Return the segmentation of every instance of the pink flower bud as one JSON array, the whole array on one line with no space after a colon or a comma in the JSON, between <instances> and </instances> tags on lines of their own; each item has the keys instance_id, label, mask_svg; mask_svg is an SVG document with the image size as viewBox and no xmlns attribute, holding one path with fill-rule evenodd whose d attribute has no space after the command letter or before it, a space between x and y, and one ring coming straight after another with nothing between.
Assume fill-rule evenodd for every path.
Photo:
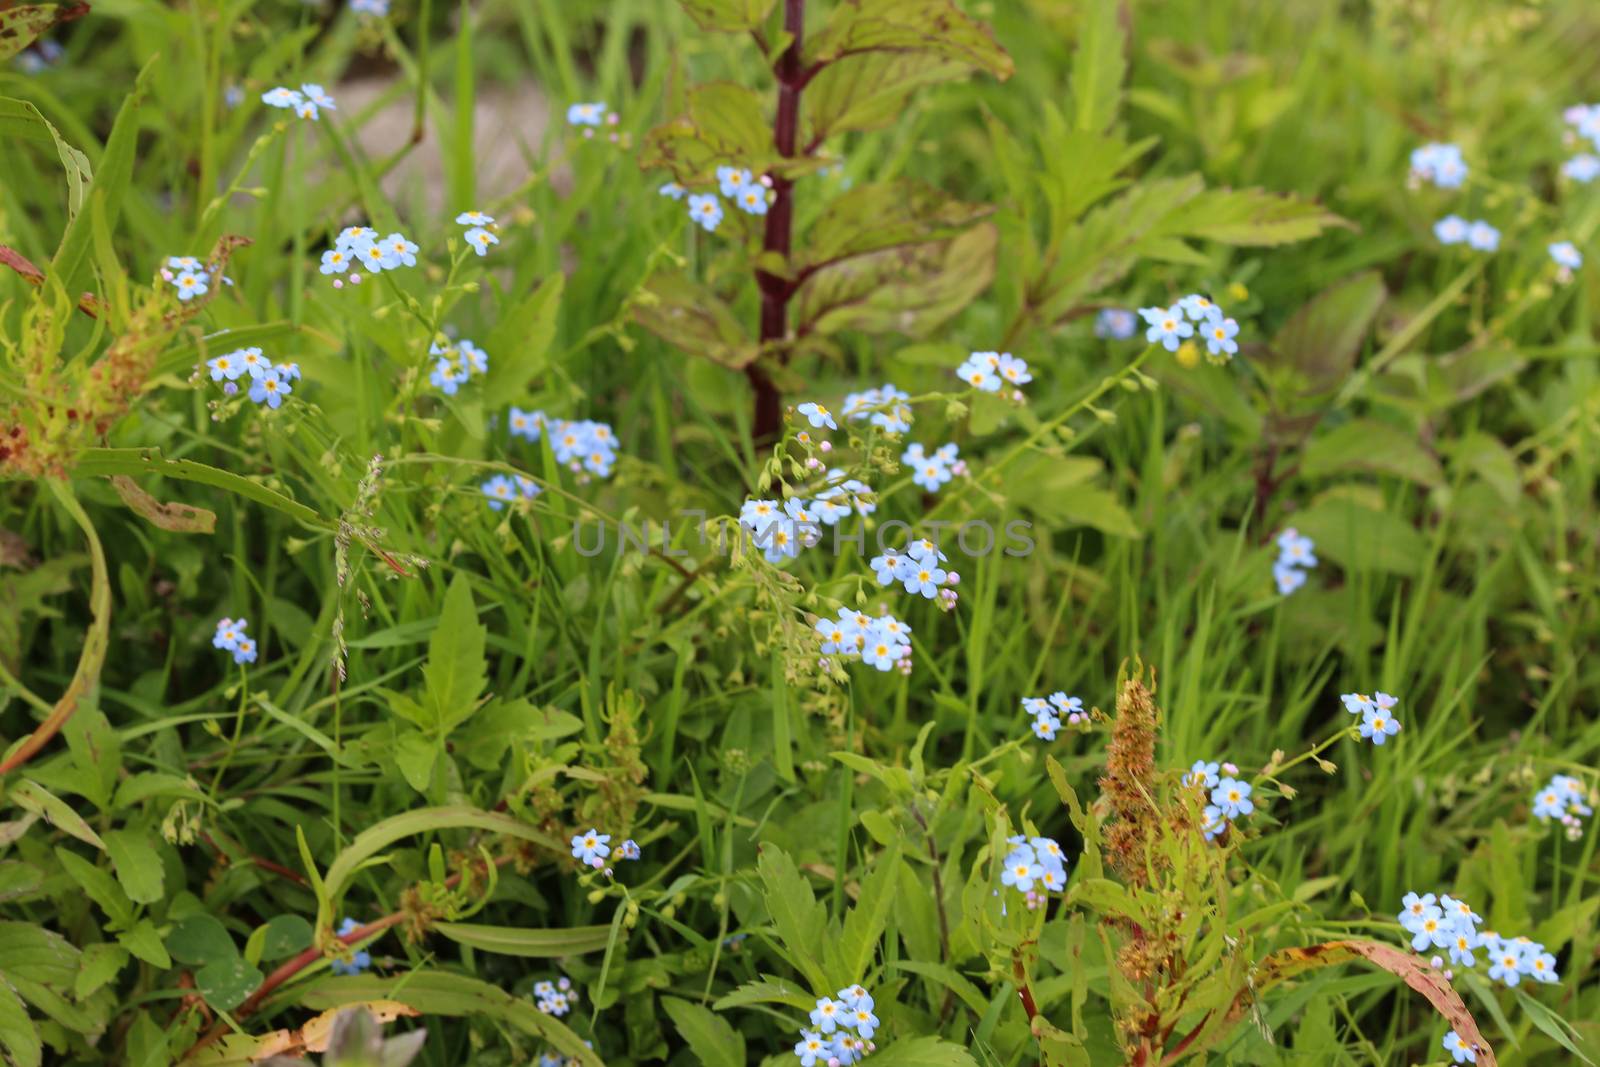
<instances>
[{"instance_id":1,"label":"pink flower bud","mask_svg":"<svg viewBox=\"0 0 1600 1067\"><path fill-rule=\"evenodd\" d=\"M352 284L360 284L362 277L359 273L350 273L350 280Z\"/></svg>"},{"instance_id":2,"label":"pink flower bud","mask_svg":"<svg viewBox=\"0 0 1600 1067\"><path fill-rule=\"evenodd\" d=\"M344 284L342 279L335 279L332 283L332 287L336 289L342 289Z\"/></svg>"},{"instance_id":3,"label":"pink flower bud","mask_svg":"<svg viewBox=\"0 0 1600 1067\"><path fill-rule=\"evenodd\" d=\"M825 440L820 443L820 450L825 453L832 451L832 445L830 441Z\"/></svg>"},{"instance_id":4,"label":"pink flower bud","mask_svg":"<svg viewBox=\"0 0 1600 1067\"><path fill-rule=\"evenodd\" d=\"M953 586L959 585L960 581L960 576L958 572L952 570L947 572L946 579L946 585Z\"/></svg>"},{"instance_id":5,"label":"pink flower bud","mask_svg":"<svg viewBox=\"0 0 1600 1067\"><path fill-rule=\"evenodd\" d=\"M1222 770L1229 775L1236 775L1239 769L1236 765L1230 762L1224 762L1222 765Z\"/></svg>"}]
</instances>

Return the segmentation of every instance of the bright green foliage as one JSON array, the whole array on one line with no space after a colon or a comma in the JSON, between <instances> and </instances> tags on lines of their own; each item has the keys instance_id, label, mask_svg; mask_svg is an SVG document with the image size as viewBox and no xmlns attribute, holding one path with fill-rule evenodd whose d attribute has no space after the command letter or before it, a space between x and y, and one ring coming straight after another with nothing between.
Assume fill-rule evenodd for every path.
<instances>
[{"instance_id":1,"label":"bright green foliage","mask_svg":"<svg viewBox=\"0 0 1600 1067\"><path fill-rule=\"evenodd\" d=\"M859 983L876 999L876 1067L1442 1063L1447 1030L1481 1041L1479 1065L1600 1062L1600 830L1534 818L1533 793L1555 774L1600 787L1600 362L1600 187L1562 174L1586 144L1561 111L1592 97L1597 15L1586 0L1300 4L1269 0L488 0L475 6L392 0L388 17L334 5L106 2L0 10L0 1061L18 1066L111 1064L525 1065L551 1055L577 1067L785 1067L818 999ZM1407 890L1459 895L1495 930L1544 943L1562 980L1515 987L1413 951L1395 916ZM1240 323L1231 362L1097 333L1101 312L1170 304L1204 293ZM819 544L776 566L737 538L746 500L815 503L854 478L871 488ZM878 582L867 563L902 525L941 537L954 606ZM846 609L910 625L909 672L821 652L815 625ZM302 372L277 410L223 390L206 361L253 346ZM345 226L415 240L417 264L335 281L318 266ZM1257 809L1208 843L1202 793L1182 778L1195 759L1235 762ZM1001 879L1013 834L1059 841L1067 885L1041 909ZM1397 694L1403 730L1380 748L1355 738L1341 692ZM971 389L954 368L988 349L1027 360L1022 396ZM910 396L908 432L848 418L843 398L890 382ZM1407 181L1413 149L1452 141L1472 170L1458 190ZM1056 691L1082 698L1084 718L1039 741L1019 700ZM1275 537L1293 526L1320 559L1289 596L1274 586ZM908 446L957 445L964 470L934 492L912 483ZM431 350L470 338L489 363L446 395ZM562 450L583 419L605 424L617 459L604 475ZM1499 228L1498 252L1439 243L1432 226L1449 212ZM260 97L308 82L338 100L313 122ZM189 301L160 273L170 255L201 259L213 284ZM719 192L719 166L763 176L764 216ZM697 226L665 183L719 197L715 233ZM211 643L220 618L248 619L252 663ZM498 243L475 256L457 213L491 214ZM1147 724L1118 732L1133 681L1153 683ZM614 122L568 125L568 105L603 101ZM567 978L568 1011L542 1011L536 987ZM599 867L578 862L570 841L609 834ZM1562 239L1587 259L1563 275L1546 246ZM839 428L814 428L795 406L825 404Z\"/></svg>"}]
</instances>

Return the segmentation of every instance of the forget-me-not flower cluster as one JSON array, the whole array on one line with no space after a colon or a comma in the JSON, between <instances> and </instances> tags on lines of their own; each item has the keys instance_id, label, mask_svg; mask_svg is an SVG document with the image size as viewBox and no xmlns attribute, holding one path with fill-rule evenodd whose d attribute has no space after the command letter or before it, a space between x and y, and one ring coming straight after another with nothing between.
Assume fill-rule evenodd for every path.
<instances>
[{"instance_id":1,"label":"forget-me-not flower cluster","mask_svg":"<svg viewBox=\"0 0 1600 1067\"><path fill-rule=\"evenodd\" d=\"M435 341L429 346L429 355L435 357L435 363L429 377L430 384L448 396L453 396L473 375L486 373L488 368L488 355L470 339Z\"/></svg>"},{"instance_id":2,"label":"forget-me-not flower cluster","mask_svg":"<svg viewBox=\"0 0 1600 1067\"><path fill-rule=\"evenodd\" d=\"M1440 188L1453 189L1460 187L1466 179L1469 171L1458 145L1447 143L1428 143L1412 151L1410 159L1410 173L1417 182L1430 182Z\"/></svg>"},{"instance_id":3,"label":"forget-me-not flower cluster","mask_svg":"<svg viewBox=\"0 0 1600 1067\"><path fill-rule=\"evenodd\" d=\"M560 1016L568 1014L571 1010L573 1003L579 999L579 995L570 979L564 975L554 981L542 980L535 983L533 990L539 1010L547 1015Z\"/></svg>"},{"instance_id":4,"label":"forget-me-not flower cluster","mask_svg":"<svg viewBox=\"0 0 1600 1067\"><path fill-rule=\"evenodd\" d=\"M192 256L169 256L161 272L161 276L173 286L180 301L186 302L208 293L211 276L200 259Z\"/></svg>"},{"instance_id":5,"label":"forget-me-not flower cluster","mask_svg":"<svg viewBox=\"0 0 1600 1067\"><path fill-rule=\"evenodd\" d=\"M1410 941L1411 948L1419 953L1434 953L1432 963L1437 968L1446 966L1445 956L1451 966L1476 967L1478 951L1484 952L1490 979L1515 988L1525 977L1541 983L1556 983L1559 979L1556 958L1542 944L1526 937L1506 938L1491 931L1479 931L1483 919L1464 901L1446 894L1408 892L1403 899L1398 919Z\"/></svg>"},{"instance_id":6,"label":"forget-me-not flower cluster","mask_svg":"<svg viewBox=\"0 0 1600 1067\"><path fill-rule=\"evenodd\" d=\"M1378 690L1373 696L1359 693L1341 694L1341 700L1347 712L1361 716L1358 728L1361 737L1372 741L1374 745L1381 746L1386 743L1387 739L1400 731L1401 725L1393 712L1398 702L1398 698Z\"/></svg>"},{"instance_id":7,"label":"forget-me-not flower cluster","mask_svg":"<svg viewBox=\"0 0 1600 1067\"><path fill-rule=\"evenodd\" d=\"M495 511L501 511L507 503L520 499L533 499L543 491L532 479L522 476L494 475L480 485L480 491L487 499L488 506Z\"/></svg>"},{"instance_id":8,"label":"forget-me-not flower cluster","mask_svg":"<svg viewBox=\"0 0 1600 1067\"><path fill-rule=\"evenodd\" d=\"M1069 696L1063 691L1057 691L1046 697L1021 697L1021 705L1032 719L1031 728L1034 736L1043 741L1053 741L1065 720L1066 724L1075 725L1088 721L1088 714L1084 709L1082 700L1075 696Z\"/></svg>"},{"instance_id":9,"label":"forget-me-not flower cluster","mask_svg":"<svg viewBox=\"0 0 1600 1067\"><path fill-rule=\"evenodd\" d=\"M572 420L552 419L540 410L521 410L513 405L509 410L508 419L511 434L535 444L547 433L555 459L573 471L605 478L611 476L617 457L618 437L610 424L592 420Z\"/></svg>"},{"instance_id":10,"label":"forget-me-not flower cluster","mask_svg":"<svg viewBox=\"0 0 1600 1067\"><path fill-rule=\"evenodd\" d=\"M1208 356L1213 362L1223 363L1229 361L1238 350L1237 335L1240 327L1236 321L1227 317L1219 305L1201 294L1190 294L1169 307L1145 307L1138 311L1147 324L1146 339L1150 344L1161 343L1168 351L1176 352L1185 340L1193 338L1206 344Z\"/></svg>"},{"instance_id":11,"label":"forget-me-not flower cluster","mask_svg":"<svg viewBox=\"0 0 1600 1067\"><path fill-rule=\"evenodd\" d=\"M494 218L478 210L470 210L459 214L454 220L458 224L467 227L463 235L468 246L480 257L486 256L489 246L499 243Z\"/></svg>"},{"instance_id":12,"label":"forget-me-not flower cluster","mask_svg":"<svg viewBox=\"0 0 1600 1067\"><path fill-rule=\"evenodd\" d=\"M303 83L298 90L280 86L263 93L261 97L263 103L275 108L294 111L297 116L316 122L322 110L337 110L335 102L323 89L321 85L313 83Z\"/></svg>"},{"instance_id":13,"label":"forget-me-not flower cluster","mask_svg":"<svg viewBox=\"0 0 1600 1067\"><path fill-rule=\"evenodd\" d=\"M957 598L952 587L960 583L959 573L941 566L949 560L933 541L923 538L912 541L903 551L886 548L883 553L869 561L879 585L886 586L899 582L907 593L921 596L927 599L939 599L946 611L952 609Z\"/></svg>"},{"instance_id":14,"label":"forget-me-not flower cluster","mask_svg":"<svg viewBox=\"0 0 1600 1067\"><path fill-rule=\"evenodd\" d=\"M1582 782L1575 776L1556 774L1533 797L1533 815L1542 821L1556 820L1564 826L1569 837L1576 840L1582 833L1582 818L1592 815L1593 811L1587 802L1589 795Z\"/></svg>"},{"instance_id":15,"label":"forget-me-not flower cluster","mask_svg":"<svg viewBox=\"0 0 1600 1067\"><path fill-rule=\"evenodd\" d=\"M1033 380L1025 361L1008 353L990 351L981 351L972 353L956 370L956 374L971 387L982 392L999 393L1007 384L1015 389ZM1015 394L1020 397L1020 389Z\"/></svg>"},{"instance_id":16,"label":"forget-me-not flower cluster","mask_svg":"<svg viewBox=\"0 0 1600 1067\"><path fill-rule=\"evenodd\" d=\"M872 1040L881 1024L875 1013L875 1000L860 984L841 989L834 997L820 997L810 1013L811 1029L802 1028L794 1050L801 1067L829 1067L855 1064L876 1048Z\"/></svg>"},{"instance_id":17,"label":"forget-me-not flower cluster","mask_svg":"<svg viewBox=\"0 0 1600 1067\"><path fill-rule=\"evenodd\" d=\"M1102 308L1096 315L1093 329L1096 337L1111 340L1125 340L1131 338L1137 330L1138 318L1133 310L1121 308Z\"/></svg>"},{"instance_id":18,"label":"forget-me-not flower cluster","mask_svg":"<svg viewBox=\"0 0 1600 1067\"><path fill-rule=\"evenodd\" d=\"M236 620L225 617L218 621L213 639L213 647L233 653L235 664L253 663L257 657L257 649L255 644L246 633L248 622L243 618Z\"/></svg>"},{"instance_id":19,"label":"forget-me-not flower cluster","mask_svg":"<svg viewBox=\"0 0 1600 1067\"><path fill-rule=\"evenodd\" d=\"M1469 221L1455 214L1450 214L1439 220L1434 227L1435 236L1442 244L1449 245L1465 243L1474 250L1493 253L1498 250L1501 235L1499 230L1485 220Z\"/></svg>"},{"instance_id":20,"label":"forget-me-not flower cluster","mask_svg":"<svg viewBox=\"0 0 1600 1067\"><path fill-rule=\"evenodd\" d=\"M350 976L361 974L371 966L372 960L369 952L363 949L352 952L348 960L336 959L329 962L330 971L335 975ZM346 937L358 929L360 924L348 917L343 920L337 932L340 937Z\"/></svg>"},{"instance_id":21,"label":"forget-me-not flower cluster","mask_svg":"<svg viewBox=\"0 0 1600 1067\"><path fill-rule=\"evenodd\" d=\"M865 421L890 433L903 433L909 431L912 421L912 408L907 402L911 396L891 383L885 383L882 387L870 388L861 392L847 394L842 405L842 412L849 421Z\"/></svg>"},{"instance_id":22,"label":"forget-me-not flower cluster","mask_svg":"<svg viewBox=\"0 0 1600 1067\"><path fill-rule=\"evenodd\" d=\"M276 409L281 406L283 399L294 392L290 382L302 378L298 364L293 362L274 364L264 356L260 347L248 347L219 355L206 363L213 381L223 382L225 390L231 394L237 391L237 382L242 377L247 377L249 398L254 402Z\"/></svg>"},{"instance_id":23,"label":"forget-me-not flower cluster","mask_svg":"<svg viewBox=\"0 0 1600 1067\"><path fill-rule=\"evenodd\" d=\"M394 232L381 237L376 230L365 226L352 226L344 229L336 236L333 247L322 253L319 269L320 273L334 278L334 288L342 288L346 273L353 284L359 284L362 270L373 273L415 266L419 247L402 233Z\"/></svg>"},{"instance_id":24,"label":"forget-me-not flower cluster","mask_svg":"<svg viewBox=\"0 0 1600 1067\"><path fill-rule=\"evenodd\" d=\"M889 613L873 616L846 607L839 609L836 619L819 618L813 627L821 644L821 651L824 656L857 656L868 665L885 672L896 668L909 675L911 667L911 627Z\"/></svg>"},{"instance_id":25,"label":"forget-me-not flower cluster","mask_svg":"<svg viewBox=\"0 0 1600 1067\"><path fill-rule=\"evenodd\" d=\"M953 478L966 472L965 463L959 459L959 446L952 442L940 446L931 454L926 452L924 446L918 442L912 442L901 455L900 461L911 469L913 482L928 492L936 492Z\"/></svg>"},{"instance_id":26,"label":"forget-me-not flower cluster","mask_svg":"<svg viewBox=\"0 0 1600 1067\"><path fill-rule=\"evenodd\" d=\"M1016 889L1024 894L1027 907L1032 910L1046 903L1050 892L1064 893L1067 880L1064 851L1054 839L1038 836L1012 835L1007 841L1011 847L1003 862L1001 874L1002 884Z\"/></svg>"},{"instance_id":27,"label":"forget-me-not flower cluster","mask_svg":"<svg viewBox=\"0 0 1600 1067\"><path fill-rule=\"evenodd\" d=\"M1301 587L1306 582L1306 572L1318 565L1312 540L1298 533L1296 529L1290 527L1283 530L1275 541L1279 547L1279 555L1273 566L1273 576L1280 594L1287 595Z\"/></svg>"}]
</instances>

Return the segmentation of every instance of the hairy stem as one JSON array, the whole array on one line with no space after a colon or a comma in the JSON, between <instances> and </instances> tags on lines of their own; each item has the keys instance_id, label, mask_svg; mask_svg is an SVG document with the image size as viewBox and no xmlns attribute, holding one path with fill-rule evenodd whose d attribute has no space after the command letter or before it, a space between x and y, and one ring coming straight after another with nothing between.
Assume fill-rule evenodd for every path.
<instances>
[{"instance_id":1,"label":"hairy stem","mask_svg":"<svg viewBox=\"0 0 1600 1067\"><path fill-rule=\"evenodd\" d=\"M805 0L784 0L784 29L792 38L774 67L779 91L774 125L774 145L784 159L796 156L800 98L803 87L802 53ZM760 333L761 354L763 358L783 344L788 334L788 305L796 288L789 279L758 269L755 276L761 293ZM793 181L786 176L772 176L774 198L766 216L763 250L787 260L791 252L793 219ZM774 382L758 360L745 369L754 391L753 436L758 440L776 435L781 425L782 399Z\"/></svg>"}]
</instances>

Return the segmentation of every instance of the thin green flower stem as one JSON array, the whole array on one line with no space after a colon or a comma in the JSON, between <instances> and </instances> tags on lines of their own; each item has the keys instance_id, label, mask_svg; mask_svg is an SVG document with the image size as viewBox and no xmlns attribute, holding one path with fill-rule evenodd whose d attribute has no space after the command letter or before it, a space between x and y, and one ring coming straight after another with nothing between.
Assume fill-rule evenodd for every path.
<instances>
[{"instance_id":1,"label":"thin green flower stem","mask_svg":"<svg viewBox=\"0 0 1600 1067\"><path fill-rule=\"evenodd\" d=\"M245 716L249 698L249 678L248 667L244 664L240 664L241 681L239 702L235 717L234 728L224 755L213 777L210 791L214 802L217 802L218 792L222 778L232 761L240 743Z\"/></svg>"}]
</instances>

